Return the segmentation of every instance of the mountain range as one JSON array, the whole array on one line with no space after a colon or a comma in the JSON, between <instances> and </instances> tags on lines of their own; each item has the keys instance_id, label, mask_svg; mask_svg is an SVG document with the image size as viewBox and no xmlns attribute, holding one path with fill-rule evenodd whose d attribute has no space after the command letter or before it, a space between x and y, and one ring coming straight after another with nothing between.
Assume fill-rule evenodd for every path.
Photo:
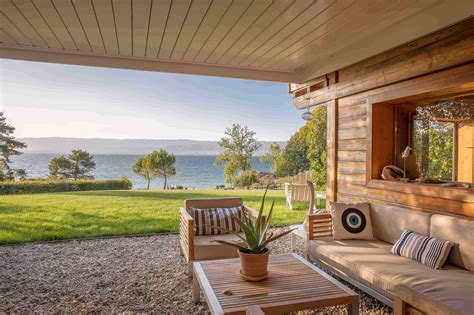
<instances>
[{"instance_id":1,"label":"mountain range","mask_svg":"<svg viewBox=\"0 0 474 315\"><path fill-rule=\"evenodd\" d=\"M175 140L132 139L116 139L94 138L77 138L55 137L32 138L19 138L19 140L27 144L27 148L21 151L25 153L41 153L66 154L75 149L82 149L87 151L92 154L147 154L151 152L162 148L176 155L216 155L221 151L217 141L205 141L181 139ZM272 141L259 141L263 145L256 153L257 156L262 155L268 146ZM282 146L286 145L286 141L275 141Z\"/></svg>"}]
</instances>

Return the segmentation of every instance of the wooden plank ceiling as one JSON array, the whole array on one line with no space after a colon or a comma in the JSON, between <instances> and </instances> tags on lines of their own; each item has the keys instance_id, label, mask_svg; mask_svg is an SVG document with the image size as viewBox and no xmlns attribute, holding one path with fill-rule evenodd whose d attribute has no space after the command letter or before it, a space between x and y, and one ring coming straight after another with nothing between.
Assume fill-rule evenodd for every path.
<instances>
[{"instance_id":1,"label":"wooden plank ceiling","mask_svg":"<svg viewBox=\"0 0 474 315\"><path fill-rule=\"evenodd\" d=\"M163 71L289 82L303 82L327 71L343 67L451 24L472 15L472 2L463 0L451 1L439 0L269 0L0 0L1 19L0 40L1 57L6 58Z\"/></svg>"}]
</instances>

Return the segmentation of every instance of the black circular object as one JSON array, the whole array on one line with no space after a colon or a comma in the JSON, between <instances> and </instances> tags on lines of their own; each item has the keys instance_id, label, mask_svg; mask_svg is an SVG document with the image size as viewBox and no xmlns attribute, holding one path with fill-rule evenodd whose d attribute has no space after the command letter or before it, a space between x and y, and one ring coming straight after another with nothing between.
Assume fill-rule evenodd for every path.
<instances>
[{"instance_id":1,"label":"black circular object","mask_svg":"<svg viewBox=\"0 0 474 315\"><path fill-rule=\"evenodd\" d=\"M355 234L362 232L365 229L366 225L366 220L365 216L359 209L353 208L347 208L342 214L341 220L344 228L347 232Z\"/></svg>"}]
</instances>

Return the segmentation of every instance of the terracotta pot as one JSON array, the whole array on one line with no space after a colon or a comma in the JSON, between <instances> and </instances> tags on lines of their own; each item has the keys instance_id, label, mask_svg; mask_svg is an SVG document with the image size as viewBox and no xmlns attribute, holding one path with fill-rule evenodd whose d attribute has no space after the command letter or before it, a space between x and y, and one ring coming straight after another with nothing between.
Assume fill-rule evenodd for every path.
<instances>
[{"instance_id":1,"label":"terracotta pot","mask_svg":"<svg viewBox=\"0 0 474 315\"><path fill-rule=\"evenodd\" d=\"M238 251L240 259L241 266L241 270L240 272L242 276L245 280L254 281L259 281L265 279L267 275L267 271L269 255L269 250L267 249L264 253L256 254L251 254Z\"/></svg>"}]
</instances>

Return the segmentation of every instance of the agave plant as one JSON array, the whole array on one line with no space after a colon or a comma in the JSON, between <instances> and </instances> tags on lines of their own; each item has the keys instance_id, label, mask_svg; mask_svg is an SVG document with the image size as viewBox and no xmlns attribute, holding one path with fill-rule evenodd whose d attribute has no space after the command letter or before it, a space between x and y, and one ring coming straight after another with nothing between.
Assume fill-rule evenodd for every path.
<instances>
[{"instance_id":1,"label":"agave plant","mask_svg":"<svg viewBox=\"0 0 474 315\"><path fill-rule=\"evenodd\" d=\"M257 219L253 220L245 209L242 214L242 219L235 216L231 217L241 228L244 233L244 237L239 233L226 228L214 227L213 228L221 230L234 235L243 241L244 245L234 243L221 240L215 240L215 242L235 247L245 253L257 254L264 253L267 249L266 247L269 243L278 239L293 231L293 229L275 235L269 230L271 222L274 204L273 200L266 222L263 226L262 217L264 208L265 200L268 189L268 185L267 187L262 200Z\"/></svg>"}]
</instances>

